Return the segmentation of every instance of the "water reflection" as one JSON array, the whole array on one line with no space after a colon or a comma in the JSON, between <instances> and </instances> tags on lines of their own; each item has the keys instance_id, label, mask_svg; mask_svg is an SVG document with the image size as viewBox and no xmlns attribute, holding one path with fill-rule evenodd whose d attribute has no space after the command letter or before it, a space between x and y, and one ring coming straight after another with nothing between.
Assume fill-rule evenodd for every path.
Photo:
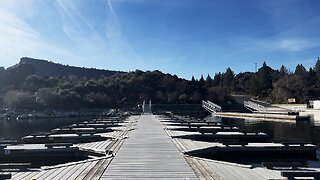
<instances>
[{"instance_id":1,"label":"water reflection","mask_svg":"<svg viewBox=\"0 0 320 180\"><path fill-rule=\"evenodd\" d=\"M291 123L285 122L265 121L249 119L240 119L226 118L222 118L221 122L226 125L237 126L243 129L248 129L253 131L257 131L267 133L273 141L284 141L288 140L297 141L308 142L320 145L320 120L313 120L309 122L300 122L294 123L296 122ZM210 117L213 119L215 117Z\"/></svg>"},{"instance_id":2,"label":"water reflection","mask_svg":"<svg viewBox=\"0 0 320 180\"><path fill-rule=\"evenodd\" d=\"M320 120L316 120L312 119L311 124L314 126L320 126Z\"/></svg>"},{"instance_id":3,"label":"water reflection","mask_svg":"<svg viewBox=\"0 0 320 180\"><path fill-rule=\"evenodd\" d=\"M23 136L35 133L44 132L48 132L55 128L71 124L89 119L87 118L49 118L51 119L47 119L25 120L7 120L0 121L0 137L11 139L20 140Z\"/></svg>"}]
</instances>

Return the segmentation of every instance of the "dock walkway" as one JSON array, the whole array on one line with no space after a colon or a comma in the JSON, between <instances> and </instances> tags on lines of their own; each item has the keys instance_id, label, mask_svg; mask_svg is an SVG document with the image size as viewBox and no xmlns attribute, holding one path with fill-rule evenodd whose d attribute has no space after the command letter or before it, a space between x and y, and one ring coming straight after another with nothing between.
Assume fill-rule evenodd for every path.
<instances>
[{"instance_id":1,"label":"dock walkway","mask_svg":"<svg viewBox=\"0 0 320 180\"><path fill-rule=\"evenodd\" d=\"M135 130L130 133L130 137L124 143L114 158L101 177L102 180L113 179L190 179L198 179L195 173L184 158L175 145L172 140L167 134L158 120L152 115L142 115L138 122Z\"/></svg>"}]
</instances>

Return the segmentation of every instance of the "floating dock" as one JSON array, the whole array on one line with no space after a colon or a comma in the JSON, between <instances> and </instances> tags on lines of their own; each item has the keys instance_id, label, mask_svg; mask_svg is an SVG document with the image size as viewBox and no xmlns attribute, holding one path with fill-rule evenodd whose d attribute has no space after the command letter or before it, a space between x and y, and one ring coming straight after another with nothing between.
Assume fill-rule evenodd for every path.
<instances>
[{"instance_id":1,"label":"floating dock","mask_svg":"<svg viewBox=\"0 0 320 180\"><path fill-rule=\"evenodd\" d=\"M284 179L296 177L311 178L317 179L320 176L319 161L314 157L319 156L319 151L316 151L317 147L313 145L301 143L274 143L270 142L260 143L253 143L234 141L220 143L220 142L194 141L194 139L182 138L174 138L173 140L181 152L185 153L187 161L191 164L193 168L198 174L200 179L279 179ZM243 164L228 162L221 160L208 159L208 157L214 158L214 153L226 153L235 154L235 157L241 158L242 152L250 157L250 159L254 158L261 152L263 157L265 152L278 160L277 153L290 154L287 158L292 158L291 161L306 159L308 159L316 164L314 165L309 165L308 169L304 166L296 167L299 163L291 162L286 160L287 163L267 162L273 160L267 157L266 162L259 165L255 164ZM197 131L181 131L182 126L174 126L171 120L165 118L161 118L161 121L169 136L173 137L180 136L190 136L195 135L199 136L199 128L191 128ZM211 153L211 155L202 157L206 153ZM173 121L178 117L172 117ZM179 119L189 120L183 117ZM277 166L285 166L278 169ZM188 128L188 126L184 126L184 128ZM268 167L264 166L268 163ZM178 130L174 128L181 128Z\"/></svg>"},{"instance_id":2,"label":"floating dock","mask_svg":"<svg viewBox=\"0 0 320 180\"><path fill-rule=\"evenodd\" d=\"M251 111L251 113L233 112L222 112L222 108L219 106L209 101L203 101L202 103L202 107L212 114L213 116L218 117L237 118L244 119L248 118L253 119L265 120L270 121L291 122L295 123L297 121L306 121L310 120L310 116L305 116L299 115L299 112L293 111L275 106L264 106L258 103L250 101L245 101L244 103L244 107L245 107Z\"/></svg>"},{"instance_id":3,"label":"floating dock","mask_svg":"<svg viewBox=\"0 0 320 180\"><path fill-rule=\"evenodd\" d=\"M0 151L5 157L17 150L21 153L25 151L37 152L40 151L45 155L42 161L49 160L50 154L55 153L54 156L57 160L60 159L57 153L62 153L74 150L83 152L89 156L89 159L67 163L60 162L63 164L37 167L30 165L26 166L27 163L0 163L0 179L15 179L19 180L42 179L54 179L58 180L63 179L99 179L106 168L127 137L129 133L133 130L139 116L129 116L124 124L120 127L116 127L113 132L98 133L96 134L102 137L108 137L107 140L86 143L66 144L62 145L56 144L27 144L7 145L2 147L4 151ZM62 156L70 156L70 154L66 153ZM52 151L48 155L47 151ZM27 156L29 154L23 153Z\"/></svg>"},{"instance_id":4,"label":"floating dock","mask_svg":"<svg viewBox=\"0 0 320 180\"><path fill-rule=\"evenodd\" d=\"M130 138L125 142L100 179L106 180L109 179L159 179L157 178L166 179L199 179L175 146L170 137L168 137L158 120L152 115L143 115L139 120L135 130L130 134Z\"/></svg>"},{"instance_id":5,"label":"floating dock","mask_svg":"<svg viewBox=\"0 0 320 180\"><path fill-rule=\"evenodd\" d=\"M302 144L283 144L269 142L261 143L254 143L243 141L230 141L222 142L216 141L212 142L192 140L187 138L177 138L177 136L186 136L190 135L203 136L212 136L224 133L236 133L242 129L226 127L218 123L214 124L210 124L202 120L196 123L195 119L181 118L170 118L163 116L157 116L150 114L145 114L140 116L131 116L120 126L110 132L94 133L102 137L109 137L108 139L101 141L81 143L76 143L67 147L77 149L85 152L91 157L90 159L50 166L42 166L39 168L30 167L27 163L23 164L0 164L0 179L6 178L27 180L32 179L134 179L203 179L226 180L235 179L240 180L253 179L257 180L270 179L285 179L295 177L312 177L317 178L320 172L319 163L312 167L307 167L301 168L299 163L292 163L291 165L299 169L280 169L270 168L270 162L265 162L265 165L257 165L243 164L201 157L193 154L200 151L228 153L238 153L242 151L246 153L269 150L271 154L275 154L283 150L283 152L293 150L300 152L304 152L308 151L313 156L316 151L315 146ZM2 146L2 153L17 146L33 149L37 149L41 148L46 149L54 148L58 144L53 144L52 147L41 144L27 144L23 145L10 145ZM190 128L190 131L184 131L180 128ZM181 123L182 121L190 121L187 123ZM238 132L243 136L245 132ZM95 124L91 120L89 124ZM239 140L240 137L234 137Z\"/></svg>"}]
</instances>

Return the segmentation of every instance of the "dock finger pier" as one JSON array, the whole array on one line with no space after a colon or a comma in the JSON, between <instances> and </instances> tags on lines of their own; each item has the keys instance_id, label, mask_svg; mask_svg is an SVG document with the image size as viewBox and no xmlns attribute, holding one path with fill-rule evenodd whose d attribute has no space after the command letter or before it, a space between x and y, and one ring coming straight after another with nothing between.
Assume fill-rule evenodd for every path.
<instances>
[{"instance_id":1,"label":"dock finger pier","mask_svg":"<svg viewBox=\"0 0 320 180\"><path fill-rule=\"evenodd\" d=\"M145 113L141 115L132 115L98 118L54 129L50 133L42 134L34 134L24 137L21 142L1 142L0 151L0 179L100 179L104 180L119 179L226 179L291 179L303 177L318 179L320 170L317 165L319 153L318 149L315 145L299 142L272 142L264 132L253 132L235 127L226 126L217 122L201 119L170 114L155 115L151 113ZM261 163L249 163L248 160L254 159Z\"/></svg>"}]
</instances>

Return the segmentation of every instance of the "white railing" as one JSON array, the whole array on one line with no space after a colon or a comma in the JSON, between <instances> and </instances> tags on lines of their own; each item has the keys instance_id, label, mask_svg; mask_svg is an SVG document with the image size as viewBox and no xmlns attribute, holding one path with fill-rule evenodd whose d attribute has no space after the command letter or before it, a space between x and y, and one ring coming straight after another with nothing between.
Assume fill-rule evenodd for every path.
<instances>
[{"instance_id":1,"label":"white railing","mask_svg":"<svg viewBox=\"0 0 320 180\"><path fill-rule=\"evenodd\" d=\"M151 105L151 100L150 100L148 105L145 101L144 99L143 103L142 108L143 113L151 113L152 103Z\"/></svg>"},{"instance_id":2,"label":"white railing","mask_svg":"<svg viewBox=\"0 0 320 180\"><path fill-rule=\"evenodd\" d=\"M145 112L145 101L144 99L142 106L142 111Z\"/></svg>"},{"instance_id":3,"label":"white railing","mask_svg":"<svg viewBox=\"0 0 320 180\"><path fill-rule=\"evenodd\" d=\"M252 110L260 112L265 112L266 110L265 106L255 103L251 101L244 101L244 107L249 108Z\"/></svg>"},{"instance_id":4,"label":"white railing","mask_svg":"<svg viewBox=\"0 0 320 180\"><path fill-rule=\"evenodd\" d=\"M202 101L202 107L211 113L213 113L222 111L222 108L220 106L209 101Z\"/></svg>"}]
</instances>

